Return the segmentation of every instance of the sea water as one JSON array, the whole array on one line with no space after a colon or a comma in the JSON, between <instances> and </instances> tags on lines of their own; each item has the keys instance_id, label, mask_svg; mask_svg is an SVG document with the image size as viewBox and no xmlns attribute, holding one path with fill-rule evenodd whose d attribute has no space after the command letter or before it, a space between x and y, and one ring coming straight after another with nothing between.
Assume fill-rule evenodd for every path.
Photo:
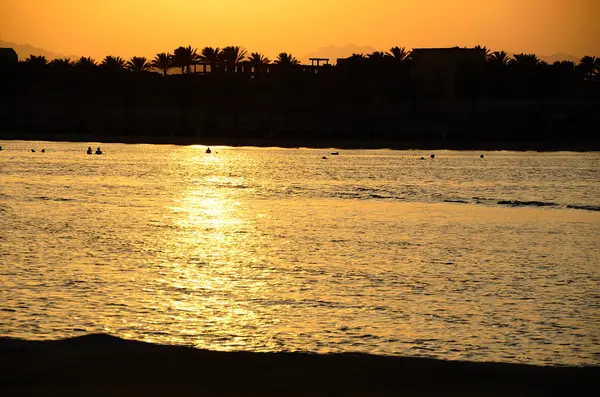
<instances>
[{"instance_id":1,"label":"sea water","mask_svg":"<svg viewBox=\"0 0 600 397\"><path fill-rule=\"evenodd\" d=\"M133 339L217 350L355 352L462 360L515 362L548 365L600 364L600 153L576 153L416 151L212 147L208 155L205 146L98 144L105 154L86 155L88 143L0 141L5 150L0 152L0 335L30 339L49 339L102 332Z\"/></svg>"}]
</instances>

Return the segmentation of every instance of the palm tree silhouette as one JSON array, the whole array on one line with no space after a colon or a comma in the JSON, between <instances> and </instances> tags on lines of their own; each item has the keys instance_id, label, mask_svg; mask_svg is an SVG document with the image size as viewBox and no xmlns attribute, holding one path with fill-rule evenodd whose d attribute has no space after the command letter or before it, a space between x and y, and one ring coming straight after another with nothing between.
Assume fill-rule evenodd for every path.
<instances>
[{"instance_id":1,"label":"palm tree silhouette","mask_svg":"<svg viewBox=\"0 0 600 397\"><path fill-rule=\"evenodd\" d=\"M151 64L146 61L148 60L144 57L137 57L133 56L131 60L126 63L126 68L131 71L139 73L150 69L151 68Z\"/></svg>"},{"instance_id":2,"label":"palm tree silhouette","mask_svg":"<svg viewBox=\"0 0 600 397\"><path fill-rule=\"evenodd\" d=\"M247 52L243 49L238 46L230 46L223 48L220 58L227 72L235 72L238 65L245 59Z\"/></svg>"},{"instance_id":3,"label":"palm tree silhouette","mask_svg":"<svg viewBox=\"0 0 600 397\"><path fill-rule=\"evenodd\" d=\"M510 58L508 54L504 51L496 51L492 53L486 58L488 64L496 66L505 66L509 64L510 60Z\"/></svg>"},{"instance_id":4,"label":"palm tree silhouette","mask_svg":"<svg viewBox=\"0 0 600 397\"><path fill-rule=\"evenodd\" d=\"M103 69L110 72L118 72L124 70L126 63L124 59L119 56L110 56L110 55L105 57L100 66Z\"/></svg>"},{"instance_id":5,"label":"palm tree silhouette","mask_svg":"<svg viewBox=\"0 0 600 397\"><path fill-rule=\"evenodd\" d=\"M571 61L564 60L562 61L557 61L552 64L550 68L553 78L555 84L561 85L564 87L571 87L577 81L578 77L576 64Z\"/></svg>"},{"instance_id":6,"label":"palm tree silhouette","mask_svg":"<svg viewBox=\"0 0 600 397\"><path fill-rule=\"evenodd\" d=\"M189 46L185 47L181 46L174 50L173 61L173 65L181 68L182 74L187 72L188 74L191 73L191 66L194 65L198 58L197 50Z\"/></svg>"},{"instance_id":7,"label":"palm tree silhouette","mask_svg":"<svg viewBox=\"0 0 600 397\"><path fill-rule=\"evenodd\" d=\"M526 69L530 70L534 68L540 64L540 61L535 54L527 54L522 53L518 54L515 54L508 64L519 66L520 69Z\"/></svg>"},{"instance_id":8,"label":"palm tree silhouette","mask_svg":"<svg viewBox=\"0 0 600 397\"><path fill-rule=\"evenodd\" d=\"M406 50L405 47L400 47L396 46L391 48L390 49L387 54L397 62L399 63L403 63L409 60L411 52Z\"/></svg>"},{"instance_id":9,"label":"palm tree silhouette","mask_svg":"<svg viewBox=\"0 0 600 397\"><path fill-rule=\"evenodd\" d=\"M250 67L253 67L256 74L260 74L264 69L264 67L270 63L270 59L259 53L255 52L250 55L249 59L249 63Z\"/></svg>"},{"instance_id":10,"label":"palm tree silhouette","mask_svg":"<svg viewBox=\"0 0 600 397\"><path fill-rule=\"evenodd\" d=\"M90 70L95 68L98 66L96 62L93 58L89 57L84 57L82 56L79 60L75 62L74 66L82 70Z\"/></svg>"},{"instance_id":11,"label":"palm tree silhouette","mask_svg":"<svg viewBox=\"0 0 600 397\"><path fill-rule=\"evenodd\" d=\"M64 68L65 69L70 67L74 65L73 64L70 60L69 58L58 58L53 60L48 64L52 67L60 68Z\"/></svg>"},{"instance_id":12,"label":"palm tree silhouette","mask_svg":"<svg viewBox=\"0 0 600 397\"><path fill-rule=\"evenodd\" d=\"M217 70L221 52L220 48L205 47L201 52L201 59L206 62L210 64L211 73L215 73Z\"/></svg>"},{"instance_id":13,"label":"palm tree silhouette","mask_svg":"<svg viewBox=\"0 0 600 397\"><path fill-rule=\"evenodd\" d=\"M274 63L279 65L286 66L298 65L300 63L299 62L292 54L288 54L288 53L283 52L279 54L274 62Z\"/></svg>"},{"instance_id":14,"label":"palm tree silhouette","mask_svg":"<svg viewBox=\"0 0 600 397\"><path fill-rule=\"evenodd\" d=\"M164 52L156 55L154 59L150 62L151 67L162 71L163 76L167 76L169 70L174 66L172 60L172 56L169 52L165 53Z\"/></svg>"},{"instance_id":15,"label":"palm tree silhouette","mask_svg":"<svg viewBox=\"0 0 600 397\"><path fill-rule=\"evenodd\" d=\"M368 59L373 62L383 62L386 57L386 53L379 51L375 51L367 56Z\"/></svg>"},{"instance_id":16,"label":"palm tree silhouette","mask_svg":"<svg viewBox=\"0 0 600 397\"><path fill-rule=\"evenodd\" d=\"M535 54L527 54L521 53L519 54L515 54L509 63L511 74L511 80L513 85L513 94L515 94L519 97L531 97L540 94L541 74L538 73L541 65L540 61Z\"/></svg>"},{"instance_id":17,"label":"palm tree silhouette","mask_svg":"<svg viewBox=\"0 0 600 397\"><path fill-rule=\"evenodd\" d=\"M600 69L600 58L589 56L585 56L581 58L578 67L580 71L581 71L583 75L585 80L592 80L593 76L599 73Z\"/></svg>"},{"instance_id":18,"label":"palm tree silhouette","mask_svg":"<svg viewBox=\"0 0 600 397\"><path fill-rule=\"evenodd\" d=\"M42 56L30 55L25 61L25 63L30 65L36 68L42 68L49 64L45 56L41 55Z\"/></svg>"},{"instance_id":19,"label":"palm tree silhouette","mask_svg":"<svg viewBox=\"0 0 600 397\"><path fill-rule=\"evenodd\" d=\"M570 72L574 70L576 67L575 63L571 61L564 60L562 61L555 61L552 65L553 68L561 70L566 72Z\"/></svg>"},{"instance_id":20,"label":"palm tree silhouette","mask_svg":"<svg viewBox=\"0 0 600 397\"><path fill-rule=\"evenodd\" d=\"M51 70L60 74L65 74L70 71L70 69L73 67L73 63L67 58L64 58L60 59L56 59L52 60L49 64Z\"/></svg>"},{"instance_id":21,"label":"palm tree silhouette","mask_svg":"<svg viewBox=\"0 0 600 397\"><path fill-rule=\"evenodd\" d=\"M488 50L486 46L482 46L478 45L473 48L476 50L483 50L484 52L485 60L487 61L491 56L492 55L489 49Z\"/></svg>"}]
</instances>

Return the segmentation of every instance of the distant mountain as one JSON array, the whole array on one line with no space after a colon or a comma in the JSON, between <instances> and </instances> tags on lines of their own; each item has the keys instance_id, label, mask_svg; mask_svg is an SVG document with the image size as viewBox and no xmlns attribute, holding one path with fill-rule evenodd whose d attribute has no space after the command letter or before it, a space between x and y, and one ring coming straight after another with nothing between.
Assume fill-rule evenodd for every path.
<instances>
[{"instance_id":1,"label":"distant mountain","mask_svg":"<svg viewBox=\"0 0 600 397\"><path fill-rule=\"evenodd\" d=\"M18 44L10 42L5 41L0 39L0 48L12 48L18 53L19 60L23 60L27 58L31 55L41 56L45 56L49 60L60 58L70 58L71 60L75 60L79 58L79 56L73 55L66 56L62 54L53 52L40 48L32 46L28 44Z\"/></svg>"},{"instance_id":2,"label":"distant mountain","mask_svg":"<svg viewBox=\"0 0 600 397\"><path fill-rule=\"evenodd\" d=\"M551 64L557 61L563 61L565 61L563 60L575 62L573 63L578 64L581 58L576 56L571 55L562 53L555 53L555 54L548 56L538 56L541 61L545 61L549 64Z\"/></svg>"},{"instance_id":3,"label":"distant mountain","mask_svg":"<svg viewBox=\"0 0 600 397\"><path fill-rule=\"evenodd\" d=\"M339 58L344 58L349 57L353 54L368 54L377 50L370 46L359 46L352 44L348 44L344 46L331 46L323 47L300 58L301 63L310 63L309 58L330 58L330 63L335 64L338 57Z\"/></svg>"}]
</instances>

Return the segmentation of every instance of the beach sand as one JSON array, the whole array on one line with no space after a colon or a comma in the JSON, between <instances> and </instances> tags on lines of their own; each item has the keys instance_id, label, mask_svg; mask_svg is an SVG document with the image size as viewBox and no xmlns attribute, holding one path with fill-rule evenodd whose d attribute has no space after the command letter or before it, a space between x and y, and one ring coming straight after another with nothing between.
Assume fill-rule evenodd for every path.
<instances>
[{"instance_id":1,"label":"beach sand","mask_svg":"<svg viewBox=\"0 0 600 397\"><path fill-rule=\"evenodd\" d=\"M582 395L587 390L593 390L600 378L600 367L545 367L513 364L464 362L358 354L335 354L216 352L177 346L166 346L126 340L107 335L100 334L53 341L27 341L9 338L0 338L0 363L1 395L6 396L334 396L522 396Z\"/></svg>"}]
</instances>

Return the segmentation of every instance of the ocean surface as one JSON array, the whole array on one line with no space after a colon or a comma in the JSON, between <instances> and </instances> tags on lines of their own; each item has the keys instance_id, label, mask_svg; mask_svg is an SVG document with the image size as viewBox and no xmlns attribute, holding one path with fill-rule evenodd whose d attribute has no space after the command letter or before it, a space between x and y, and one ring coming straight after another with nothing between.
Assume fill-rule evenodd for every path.
<instances>
[{"instance_id":1,"label":"ocean surface","mask_svg":"<svg viewBox=\"0 0 600 397\"><path fill-rule=\"evenodd\" d=\"M356 150L298 149L213 147L210 155L200 146L100 144L104 155L86 155L87 143L0 141L0 262L0 335L30 339L48 339L102 332L126 338L218 350L340 352L356 352L462 360L512 362L547 365L599 365L600 356L600 153L571 153Z\"/></svg>"}]
</instances>

